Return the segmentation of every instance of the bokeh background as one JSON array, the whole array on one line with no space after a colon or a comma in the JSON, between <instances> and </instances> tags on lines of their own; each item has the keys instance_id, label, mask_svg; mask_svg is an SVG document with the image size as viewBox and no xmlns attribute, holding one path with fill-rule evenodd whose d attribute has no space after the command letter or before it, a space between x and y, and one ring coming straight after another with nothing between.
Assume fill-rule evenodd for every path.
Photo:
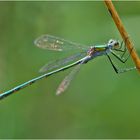
<instances>
[{"instance_id":1,"label":"bokeh background","mask_svg":"<svg viewBox=\"0 0 140 140\"><path fill-rule=\"evenodd\" d=\"M105 56L103 56L92 61L83 66L78 74L75 78L66 92L60 96L54 95L59 84L62 80L71 70L71 69L54 75L46 79L40 81L8 97L1 101L0 106L0 138L140 138L140 80L139 73L135 71L128 72L120 75L116 74ZM65 54L67 57L67 52L55 52L42 50L36 47L33 43L35 39L43 34L49 34L84 44L91 45L107 43L106 42L111 38L122 40L111 17L106 8L104 2L64 2L0 2L0 91L2 92L40 75L38 71L43 65L52 60L63 57ZM139 31L140 19L140 2L113 2L140 56L139 46L140 30ZM126 65L122 65L114 58L119 67L125 67L134 66L130 58L128 63Z\"/></svg>"}]
</instances>

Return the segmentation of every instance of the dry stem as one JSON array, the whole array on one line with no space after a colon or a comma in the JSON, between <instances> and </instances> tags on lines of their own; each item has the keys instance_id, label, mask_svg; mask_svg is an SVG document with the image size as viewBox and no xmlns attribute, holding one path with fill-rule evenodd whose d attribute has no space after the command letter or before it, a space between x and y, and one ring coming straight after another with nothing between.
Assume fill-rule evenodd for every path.
<instances>
[{"instance_id":1,"label":"dry stem","mask_svg":"<svg viewBox=\"0 0 140 140\"><path fill-rule=\"evenodd\" d=\"M126 41L126 46L131 55L132 58L138 70L140 71L140 60L132 43L130 40L130 38L124 27L124 26L120 18L119 17L119 16L111 0L104 0L105 3L108 9L108 10L110 13L120 33L124 41L125 43Z\"/></svg>"}]
</instances>

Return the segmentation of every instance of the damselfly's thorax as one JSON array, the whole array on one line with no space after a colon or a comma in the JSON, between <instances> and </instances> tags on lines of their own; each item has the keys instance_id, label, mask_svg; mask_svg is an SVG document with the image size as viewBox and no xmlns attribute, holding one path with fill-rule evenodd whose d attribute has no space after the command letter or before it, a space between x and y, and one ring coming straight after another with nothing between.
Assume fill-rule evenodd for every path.
<instances>
[{"instance_id":1,"label":"damselfly's thorax","mask_svg":"<svg viewBox=\"0 0 140 140\"><path fill-rule=\"evenodd\" d=\"M91 46L93 47L89 47L91 48L87 51L87 55L89 56L92 56L93 55L95 51L95 47Z\"/></svg>"},{"instance_id":2,"label":"damselfly's thorax","mask_svg":"<svg viewBox=\"0 0 140 140\"><path fill-rule=\"evenodd\" d=\"M103 53L108 49L107 45L99 45L95 46L91 46L87 53L88 56L94 56L92 55L96 56L95 55L97 56Z\"/></svg>"}]
</instances>

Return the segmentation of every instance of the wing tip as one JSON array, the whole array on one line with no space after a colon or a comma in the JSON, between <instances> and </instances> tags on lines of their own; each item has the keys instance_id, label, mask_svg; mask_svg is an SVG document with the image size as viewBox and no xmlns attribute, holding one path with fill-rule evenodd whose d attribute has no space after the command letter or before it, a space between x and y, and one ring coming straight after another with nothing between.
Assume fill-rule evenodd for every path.
<instances>
[{"instance_id":1,"label":"wing tip","mask_svg":"<svg viewBox=\"0 0 140 140\"><path fill-rule=\"evenodd\" d=\"M56 92L57 97L58 96L64 92L65 91L63 87L62 89L61 85L60 88L59 86Z\"/></svg>"},{"instance_id":2,"label":"wing tip","mask_svg":"<svg viewBox=\"0 0 140 140\"><path fill-rule=\"evenodd\" d=\"M58 96L59 96L62 92L58 90L56 92L57 97Z\"/></svg>"}]
</instances>

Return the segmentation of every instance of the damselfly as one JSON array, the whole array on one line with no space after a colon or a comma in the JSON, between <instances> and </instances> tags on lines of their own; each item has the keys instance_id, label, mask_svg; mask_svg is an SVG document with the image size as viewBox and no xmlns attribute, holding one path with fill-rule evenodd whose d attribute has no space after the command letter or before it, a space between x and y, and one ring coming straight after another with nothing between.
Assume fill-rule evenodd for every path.
<instances>
[{"instance_id":1,"label":"damselfly","mask_svg":"<svg viewBox=\"0 0 140 140\"><path fill-rule=\"evenodd\" d=\"M35 40L35 45L40 48L56 51L61 51L74 49L78 49L79 51L79 53L75 54L72 56L62 59L54 61L50 63L49 63L43 67L42 67L40 71L43 72L50 70L53 70L42 75L28 81L16 87L1 94L0 95L0 99L2 99L30 85L31 85L37 81L38 81L46 77L48 77L54 74L72 67L75 67L70 73L68 76L66 76L59 86L56 93L58 95L66 90L69 85L71 81L75 75L79 70L82 64L85 64L91 60L99 56L106 55L108 59L116 73L121 73L126 72L137 68L135 67L132 68L118 69L116 66L110 56L110 54L114 55L120 62L125 63L130 55L130 54L125 58L123 58L124 54L125 54L127 49L118 41L113 39L110 39L107 44L101 45L90 46L89 45L88 50L86 46L75 43L56 37L48 35L43 35ZM121 52L123 54L119 55L117 54L117 52Z\"/></svg>"}]
</instances>

